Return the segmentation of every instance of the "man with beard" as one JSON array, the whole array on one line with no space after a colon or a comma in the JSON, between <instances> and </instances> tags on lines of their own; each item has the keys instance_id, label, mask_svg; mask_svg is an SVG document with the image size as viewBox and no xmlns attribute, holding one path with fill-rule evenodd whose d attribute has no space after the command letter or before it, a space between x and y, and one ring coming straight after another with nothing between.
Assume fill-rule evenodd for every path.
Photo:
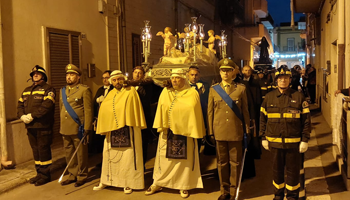
<instances>
[{"instance_id":1,"label":"man with beard","mask_svg":"<svg viewBox=\"0 0 350 200\"><path fill-rule=\"evenodd\" d=\"M96 133L99 134L106 135L104 146L101 178L99 185L93 188L95 190L101 190L107 186L122 187L124 188L124 193L128 194L132 193L133 189L144 189L144 172L142 150L142 146L141 129L146 129L146 123L141 102L134 87L123 87L126 77L118 70L114 70L111 74L109 81L113 84L114 88L105 99L99 111L97 129Z\"/></svg>"},{"instance_id":2,"label":"man with beard","mask_svg":"<svg viewBox=\"0 0 350 200\"><path fill-rule=\"evenodd\" d=\"M52 162L51 150L50 146L52 142L52 129L54 121L55 95L56 96L55 90L52 86L47 84L47 78L45 69L37 65L36 65L30 74L32 78L33 84L24 90L19 100L17 109L18 113L18 116L25 124L29 141L32 149L35 162L35 166L37 173L36 177L30 179L30 183L39 186L45 184L51 180L50 169Z\"/></svg>"},{"instance_id":3,"label":"man with beard","mask_svg":"<svg viewBox=\"0 0 350 200\"><path fill-rule=\"evenodd\" d=\"M72 64L68 64L65 69L67 86L63 87L60 92L60 121L61 119L60 132L63 138L67 164L72 159L73 159L68 168L69 176L67 180L61 182L61 185L67 185L75 182L75 188L85 184L88 173L88 167L87 163L88 159L88 151L87 144L92 131L92 122L93 118L91 90L85 85L79 83L82 72L79 68ZM77 152L76 157L71 158L76 150ZM78 146L84 137L83 145Z\"/></svg>"}]
</instances>

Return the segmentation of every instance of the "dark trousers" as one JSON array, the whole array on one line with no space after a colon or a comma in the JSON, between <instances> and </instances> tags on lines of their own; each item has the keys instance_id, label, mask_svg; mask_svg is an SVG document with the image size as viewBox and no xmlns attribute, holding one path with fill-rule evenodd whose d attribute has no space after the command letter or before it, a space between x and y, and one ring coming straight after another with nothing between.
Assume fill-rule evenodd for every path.
<instances>
[{"instance_id":1,"label":"dark trousers","mask_svg":"<svg viewBox=\"0 0 350 200\"><path fill-rule=\"evenodd\" d=\"M148 151L148 147L149 139L151 135L150 131L147 129L143 129L142 131L141 129L142 137L142 142L143 156L143 160L144 166L147 160Z\"/></svg>"},{"instance_id":2,"label":"dark trousers","mask_svg":"<svg viewBox=\"0 0 350 200\"><path fill-rule=\"evenodd\" d=\"M235 196L236 191L238 184L240 169L242 158L242 141L216 141L217 155L218 172L220 181L220 188L221 194L230 194L231 196Z\"/></svg>"},{"instance_id":3,"label":"dark trousers","mask_svg":"<svg viewBox=\"0 0 350 200\"><path fill-rule=\"evenodd\" d=\"M52 130L50 129L27 129L27 133L30 145L32 149L35 162L35 167L37 172L37 176L40 176L40 178L46 180L50 181L51 177L50 172L50 167L52 163L51 147L50 147L52 143Z\"/></svg>"},{"instance_id":4,"label":"dark trousers","mask_svg":"<svg viewBox=\"0 0 350 200\"><path fill-rule=\"evenodd\" d=\"M72 157L72 161L68 167L69 176L68 180L76 180L81 181L86 179L88 174L88 146L83 144L81 144L75 156L73 157L73 155L76 150L77 149L80 142L78 135L63 135L63 139L66 157L66 159L67 165Z\"/></svg>"},{"instance_id":5,"label":"dark trousers","mask_svg":"<svg viewBox=\"0 0 350 200\"><path fill-rule=\"evenodd\" d=\"M299 196L299 192L300 186L299 182L300 170L301 155L298 148L287 149L283 149L271 148L272 159L273 165L273 184L275 188L275 196L274 200L284 200L284 194L285 188L287 191L287 200L298 200ZM286 171L286 181L285 178L285 169Z\"/></svg>"},{"instance_id":6,"label":"dark trousers","mask_svg":"<svg viewBox=\"0 0 350 200\"><path fill-rule=\"evenodd\" d=\"M310 99L311 103L315 103L316 91L316 85L314 85L308 84L307 86L310 97Z\"/></svg>"}]
</instances>

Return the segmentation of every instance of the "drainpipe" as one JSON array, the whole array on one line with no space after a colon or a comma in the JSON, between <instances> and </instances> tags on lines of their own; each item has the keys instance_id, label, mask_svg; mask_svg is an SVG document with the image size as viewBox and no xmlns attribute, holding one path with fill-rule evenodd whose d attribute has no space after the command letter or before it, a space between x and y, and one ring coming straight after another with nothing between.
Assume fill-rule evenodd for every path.
<instances>
[{"instance_id":1,"label":"drainpipe","mask_svg":"<svg viewBox=\"0 0 350 200\"><path fill-rule=\"evenodd\" d=\"M3 57L2 51L3 53L2 46L2 25L0 28L0 133L1 161L1 166L3 166L6 168L11 166L12 165L12 161L8 161L7 141L6 122L5 102L4 91L4 80L3 61ZM1 13L1 0L0 1L0 24L2 24Z\"/></svg>"},{"instance_id":2,"label":"drainpipe","mask_svg":"<svg viewBox=\"0 0 350 200\"><path fill-rule=\"evenodd\" d=\"M344 21L346 22L345 27L346 28L345 33L348 33L345 36L345 43L346 45L345 50L346 48L345 59L346 63L343 63L348 66L349 66L350 54L350 19L350 12L345 12L345 19L348 19ZM350 8L350 1L345 1L345 10L349 10ZM345 84L347 88L350 84L350 80L348 79L347 78ZM345 76L346 77L350 77L350 70L347 70Z\"/></svg>"},{"instance_id":3,"label":"drainpipe","mask_svg":"<svg viewBox=\"0 0 350 200\"><path fill-rule=\"evenodd\" d=\"M338 0L338 4L337 7L339 9L338 18L338 43L337 41L338 47L338 89L342 89L343 87L343 80L344 82L343 76L345 65L345 40L345 33L344 35L345 29L345 0Z\"/></svg>"}]
</instances>

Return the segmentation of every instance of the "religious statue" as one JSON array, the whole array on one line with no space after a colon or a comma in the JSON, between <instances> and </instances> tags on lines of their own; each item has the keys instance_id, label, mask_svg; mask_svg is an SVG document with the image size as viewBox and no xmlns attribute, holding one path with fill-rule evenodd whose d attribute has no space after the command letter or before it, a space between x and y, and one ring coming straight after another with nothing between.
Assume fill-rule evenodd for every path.
<instances>
[{"instance_id":1,"label":"religious statue","mask_svg":"<svg viewBox=\"0 0 350 200\"><path fill-rule=\"evenodd\" d=\"M215 54L216 54L215 44L215 40L218 39L220 39L220 36L216 35L218 36L214 36L214 32L213 30L209 30L208 33L209 39L206 41L204 42L209 44L208 45L209 50Z\"/></svg>"},{"instance_id":2,"label":"religious statue","mask_svg":"<svg viewBox=\"0 0 350 200\"><path fill-rule=\"evenodd\" d=\"M267 64L272 62L271 61L269 57L269 53L268 49L269 47L269 43L268 43L266 38L263 36L261 40L258 45L260 48L260 54L259 63L263 64Z\"/></svg>"},{"instance_id":3,"label":"religious statue","mask_svg":"<svg viewBox=\"0 0 350 200\"><path fill-rule=\"evenodd\" d=\"M175 38L171 32L171 28L170 27L166 27L164 30L164 34L162 31L160 31L155 35L158 36L162 36L164 40L164 55L167 56L165 55L170 55L170 51L171 49L174 45L174 40Z\"/></svg>"}]
</instances>

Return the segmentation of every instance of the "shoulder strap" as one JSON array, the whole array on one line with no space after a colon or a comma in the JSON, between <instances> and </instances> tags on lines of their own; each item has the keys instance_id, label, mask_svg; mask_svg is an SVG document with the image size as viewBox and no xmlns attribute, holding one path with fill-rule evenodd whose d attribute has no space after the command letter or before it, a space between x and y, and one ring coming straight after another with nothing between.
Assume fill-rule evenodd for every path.
<instances>
[{"instance_id":1,"label":"shoulder strap","mask_svg":"<svg viewBox=\"0 0 350 200\"><path fill-rule=\"evenodd\" d=\"M236 104L231 98L222 88L219 84L212 87L214 88L214 89L227 104L232 110L236 115L242 122L244 121L241 113L237 105Z\"/></svg>"},{"instance_id":2,"label":"shoulder strap","mask_svg":"<svg viewBox=\"0 0 350 200\"><path fill-rule=\"evenodd\" d=\"M76 123L80 126L81 124L80 120L78 116L71 106L67 101L66 91L66 87L63 87L61 91L62 99L64 105L68 113Z\"/></svg>"}]
</instances>

